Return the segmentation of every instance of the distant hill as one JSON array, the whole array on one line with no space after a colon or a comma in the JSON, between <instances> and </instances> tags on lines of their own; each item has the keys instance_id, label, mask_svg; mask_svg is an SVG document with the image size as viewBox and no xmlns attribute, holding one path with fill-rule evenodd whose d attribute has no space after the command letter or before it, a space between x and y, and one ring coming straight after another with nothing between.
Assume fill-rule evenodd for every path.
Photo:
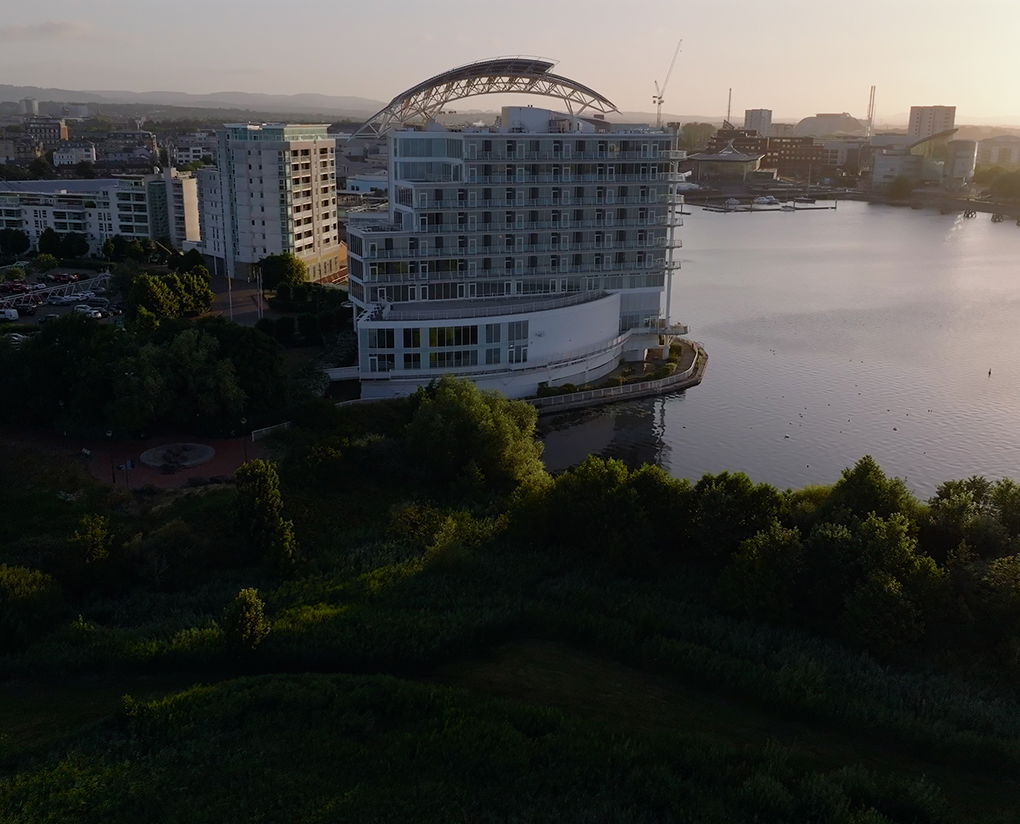
<instances>
[{"instance_id":1,"label":"distant hill","mask_svg":"<svg viewBox=\"0 0 1020 824\"><path fill-rule=\"evenodd\" d=\"M232 108L287 113L323 112L338 115L370 115L384 106L384 102L360 97L327 95L310 93L283 95L224 91L205 94L195 94L171 91L136 92L121 90L73 90L0 84L0 102L15 102L27 96L42 101L70 103L95 103L150 104L160 106L179 106L193 108Z\"/></svg>"}]
</instances>

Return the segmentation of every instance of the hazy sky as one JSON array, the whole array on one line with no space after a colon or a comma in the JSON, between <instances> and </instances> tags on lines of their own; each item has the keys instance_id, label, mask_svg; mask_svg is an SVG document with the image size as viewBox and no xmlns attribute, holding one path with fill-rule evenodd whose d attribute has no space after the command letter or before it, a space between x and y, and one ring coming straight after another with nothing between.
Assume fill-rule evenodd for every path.
<instances>
[{"instance_id":1,"label":"hazy sky","mask_svg":"<svg viewBox=\"0 0 1020 824\"><path fill-rule=\"evenodd\" d=\"M662 80L678 38L684 45L666 95L665 112L724 116L728 86L733 86L733 109L771 107L779 118L837 111L865 115L869 86L876 83L878 122L902 116L912 104L957 105L957 123L984 117L1020 124L1018 35L1020 31L1020 0L796 0L692 2L688 0L343 0L175 0L168 2L149 0L9 0L0 19L0 82L61 88L347 94L386 100L427 76L479 58L511 54L539 55L559 61L555 70L599 90L624 110L652 110L653 79Z\"/></svg>"}]
</instances>

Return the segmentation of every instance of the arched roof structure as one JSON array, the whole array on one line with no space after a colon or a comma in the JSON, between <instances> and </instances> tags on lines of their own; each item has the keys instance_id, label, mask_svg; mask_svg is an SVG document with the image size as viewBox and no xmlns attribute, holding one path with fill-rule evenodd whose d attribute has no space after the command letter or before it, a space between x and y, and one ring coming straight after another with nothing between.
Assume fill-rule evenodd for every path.
<instances>
[{"instance_id":1,"label":"arched roof structure","mask_svg":"<svg viewBox=\"0 0 1020 824\"><path fill-rule=\"evenodd\" d=\"M449 102L474 96L493 94L533 94L558 98L565 104L569 113L576 115L589 111L602 114L618 111L616 106L601 94L571 79L550 73L554 63L540 58L516 57L503 57L479 61L446 71L428 79L394 97L386 107L377 113L356 131L352 138L366 134L381 136L399 125L417 121L425 123L434 118Z\"/></svg>"}]
</instances>

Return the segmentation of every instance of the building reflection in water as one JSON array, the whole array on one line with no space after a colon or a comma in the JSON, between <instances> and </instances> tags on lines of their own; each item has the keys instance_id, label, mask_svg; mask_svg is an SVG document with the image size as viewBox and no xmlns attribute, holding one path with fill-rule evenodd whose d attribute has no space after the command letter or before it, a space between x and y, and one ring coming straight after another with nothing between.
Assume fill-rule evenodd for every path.
<instances>
[{"instance_id":1,"label":"building reflection in water","mask_svg":"<svg viewBox=\"0 0 1020 824\"><path fill-rule=\"evenodd\" d=\"M541 418L538 425L545 444L543 459L549 472L558 472L578 464L591 454L607 458L618 458L633 469L647 462L670 469L671 447L665 440L665 412L667 397L674 402L683 400L683 392L669 396L648 398Z\"/></svg>"}]
</instances>

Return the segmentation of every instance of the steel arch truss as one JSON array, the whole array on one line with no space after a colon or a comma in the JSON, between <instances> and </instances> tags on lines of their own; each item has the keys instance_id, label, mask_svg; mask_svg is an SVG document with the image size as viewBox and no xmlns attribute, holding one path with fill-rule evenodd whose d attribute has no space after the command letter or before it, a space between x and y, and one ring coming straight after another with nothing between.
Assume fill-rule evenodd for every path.
<instances>
[{"instance_id":1,"label":"steel arch truss","mask_svg":"<svg viewBox=\"0 0 1020 824\"><path fill-rule=\"evenodd\" d=\"M524 58L501 58L477 62L439 74L398 95L356 131L352 138L365 135L382 136L398 126L416 122L424 124L436 117L449 102L470 97L493 94L532 94L557 98L563 102L571 115L580 115L587 112L604 114L619 111L613 103L593 90L568 78L549 73L554 64L549 61Z\"/></svg>"}]
</instances>

